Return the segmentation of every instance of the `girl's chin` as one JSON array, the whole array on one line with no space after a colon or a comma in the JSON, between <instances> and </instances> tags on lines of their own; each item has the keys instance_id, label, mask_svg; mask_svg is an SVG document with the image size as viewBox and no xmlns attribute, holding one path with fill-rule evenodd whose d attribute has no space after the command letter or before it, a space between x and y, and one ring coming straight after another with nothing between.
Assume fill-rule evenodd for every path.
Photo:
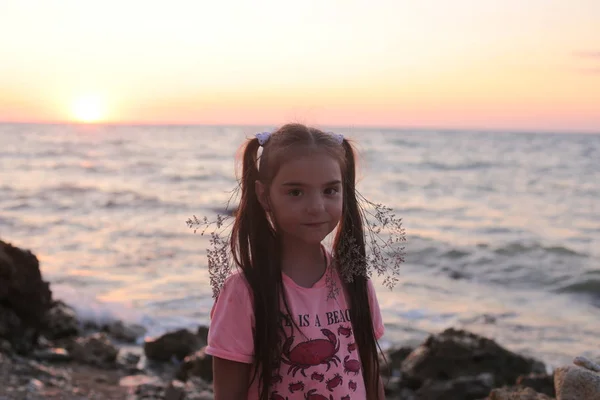
<instances>
[{"instance_id":1,"label":"girl's chin","mask_svg":"<svg viewBox=\"0 0 600 400\"><path fill-rule=\"evenodd\" d=\"M304 233L300 235L288 235L287 239L291 243L297 243L303 245L320 245L323 241L328 235L330 233L320 232L314 232L312 233Z\"/></svg>"}]
</instances>

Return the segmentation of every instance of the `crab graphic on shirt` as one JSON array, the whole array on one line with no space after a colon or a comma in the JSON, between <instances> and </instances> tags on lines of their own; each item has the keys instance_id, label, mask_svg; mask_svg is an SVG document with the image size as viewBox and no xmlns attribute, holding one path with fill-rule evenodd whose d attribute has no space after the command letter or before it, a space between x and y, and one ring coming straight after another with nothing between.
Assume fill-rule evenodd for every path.
<instances>
[{"instance_id":1,"label":"crab graphic on shirt","mask_svg":"<svg viewBox=\"0 0 600 400\"><path fill-rule=\"evenodd\" d=\"M287 338L283 346L281 362L290 365L288 374L291 372L294 377L299 370L304 377L306 377L305 370L311 367L323 364L327 365L328 372L332 363L337 367L341 359L336 355L339 350L340 344L335 334L328 329L321 329L322 334L327 338L314 339L302 342L291 348L294 339L294 335Z\"/></svg>"}]
</instances>

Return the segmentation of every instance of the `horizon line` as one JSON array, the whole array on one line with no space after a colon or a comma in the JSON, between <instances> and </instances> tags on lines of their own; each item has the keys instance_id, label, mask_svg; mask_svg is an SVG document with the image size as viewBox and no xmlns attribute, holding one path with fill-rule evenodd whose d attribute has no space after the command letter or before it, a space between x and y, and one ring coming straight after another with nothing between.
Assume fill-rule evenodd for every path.
<instances>
[{"instance_id":1,"label":"horizon line","mask_svg":"<svg viewBox=\"0 0 600 400\"><path fill-rule=\"evenodd\" d=\"M543 129L521 128L516 127L508 128L474 127L446 127L430 125L377 125L355 124L344 125L334 124L320 124L316 126L331 128L344 129L402 130L403 131L410 130L425 131L448 132L467 132L500 133L539 134L569 134L600 135L600 129L584 130L577 130L561 129L555 130ZM201 123L165 122L94 122L89 123L73 121L6 121L0 120L0 125L63 125L93 127L111 126L134 127L246 127L283 126L283 124L263 123L265 124L249 123L245 124L235 123Z\"/></svg>"}]
</instances>

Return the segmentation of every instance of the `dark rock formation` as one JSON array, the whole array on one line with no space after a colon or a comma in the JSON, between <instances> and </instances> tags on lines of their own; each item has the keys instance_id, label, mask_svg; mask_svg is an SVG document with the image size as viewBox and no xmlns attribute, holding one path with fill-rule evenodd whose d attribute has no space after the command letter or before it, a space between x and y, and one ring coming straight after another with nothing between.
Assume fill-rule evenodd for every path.
<instances>
[{"instance_id":1,"label":"dark rock formation","mask_svg":"<svg viewBox=\"0 0 600 400\"><path fill-rule=\"evenodd\" d=\"M10 341L15 350L21 353L26 353L32 350L38 338L44 316L51 306L52 295L48 284L42 278L37 257L27 250L20 249L0 240L0 335Z\"/></svg>"}]
</instances>

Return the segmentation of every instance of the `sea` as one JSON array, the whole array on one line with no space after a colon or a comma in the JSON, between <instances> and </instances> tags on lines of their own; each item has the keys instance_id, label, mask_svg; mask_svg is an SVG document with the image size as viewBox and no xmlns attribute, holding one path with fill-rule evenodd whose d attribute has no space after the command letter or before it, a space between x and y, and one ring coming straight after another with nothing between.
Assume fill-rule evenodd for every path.
<instances>
[{"instance_id":1,"label":"sea","mask_svg":"<svg viewBox=\"0 0 600 400\"><path fill-rule=\"evenodd\" d=\"M387 288L375 274L374 279L386 329L381 345L385 348L418 344L429 335L451 327L469 330L493 339L510 350L545 361L549 368L568 363L579 354L600 359L600 134L422 129L389 129L354 127L328 128L354 141L359 153L359 191L366 199L391 207L405 228L404 259L395 288ZM236 185L236 154L246 138L274 127L230 126L159 126L0 124L0 239L32 251L38 257L44 279L50 282L54 297L62 299L75 308L82 319L103 323L117 320L145 325L148 338L171 330L208 324L213 300L207 267L208 238L192 231L185 222L193 216L215 216L224 211Z\"/></svg>"}]
</instances>

